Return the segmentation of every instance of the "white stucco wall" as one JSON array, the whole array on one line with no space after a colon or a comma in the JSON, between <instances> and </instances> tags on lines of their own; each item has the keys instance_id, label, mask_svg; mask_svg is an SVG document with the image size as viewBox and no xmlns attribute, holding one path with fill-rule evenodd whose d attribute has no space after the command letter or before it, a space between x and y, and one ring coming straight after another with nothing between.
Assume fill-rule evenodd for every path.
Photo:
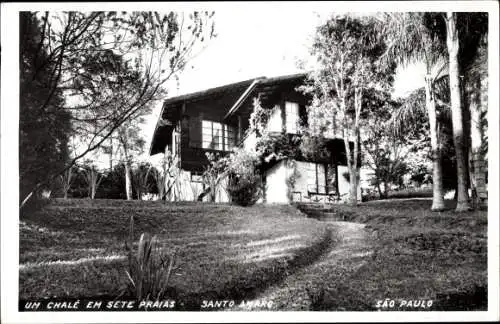
<instances>
[{"instance_id":1,"label":"white stucco wall","mask_svg":"<svg viewBox=\"0 0 500 324\"><path fill-rule=\"evenodd\" d=\"M348 167L339 165L338 168L339 189L339 193L341 197L341 199L347 199L349 194L349 189L350 187L349 180L345 179L344 175L342 174L347 173L348 173ZM366 172L364 171L360 171L360 184L364 183L364 179L366 176ZM361 201L361 186L362 185L358 185L357 196L358 201Z\"/></svg>"},{"instance_id":2,"label":"white stucco wall","mask_svg":"<svg viewBox=\"0 0 500 324\"><path fill-rule=\"evenodd\" d=\"M274 166L266 172L266 203L288 203L287 190L286 180L289 171L286 164L286 160L284 160L279 162Z\"/></svg>"}]
</instances>

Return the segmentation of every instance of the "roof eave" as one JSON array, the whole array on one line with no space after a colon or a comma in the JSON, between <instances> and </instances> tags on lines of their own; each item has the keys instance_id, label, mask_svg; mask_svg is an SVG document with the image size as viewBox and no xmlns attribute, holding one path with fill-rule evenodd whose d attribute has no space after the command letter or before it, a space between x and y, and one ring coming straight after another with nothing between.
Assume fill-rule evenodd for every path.
<instances>
[{"instance_id":1,"label":"roof eave","mask_svg":"<svg viewBox=\"0 0 500 324\"><path fill-rule=\"evenodd\" d=\"M241 105L248 97L259 83L260 81L265 79L265 77L261 77L254 80L241 96L238 99L228 112L224 117L224 119L226 119L232 115L238 110Z\"/></svg>"}]
</instances>

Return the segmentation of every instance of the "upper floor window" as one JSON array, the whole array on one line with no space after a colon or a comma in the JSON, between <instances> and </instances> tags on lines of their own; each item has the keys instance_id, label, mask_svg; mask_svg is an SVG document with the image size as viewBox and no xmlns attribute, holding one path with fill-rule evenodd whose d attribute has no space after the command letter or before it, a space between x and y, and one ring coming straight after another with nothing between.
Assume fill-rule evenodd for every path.
<instances>
[{"instance_id":1,"label":"upper floor window","mask_svg":"<svg viewBox=\"0 0 500 324\"><path fill-rule=\"evenodd\" d=\"M233 127L217 122L202 120L202 148L209 149L229 151L235 146L235 130Z\"/></svg>"},{"instance_id":2,"label":"upper floor window","mask_svg":"<svg viewBox=\"0 0 500 324\"><path fill-rule=\"evenodd\" d=\"M285 102L285 108L286 116L285 114L286 124L286 132L294 134L298 133L299 117L299 104L294 102Z\"/></svg>"},{"instance_id":3,"label":"upper floor window","mask_svg":"<svg viewBox=\"0 0 500 324\"><path fill-rule=\"evenodd\" d=\"M282 123L281 110L279 106L275 106L272 111L268 121L267 124L267 130L271 132L282 132Z\"/></svg>"}]
</instances>

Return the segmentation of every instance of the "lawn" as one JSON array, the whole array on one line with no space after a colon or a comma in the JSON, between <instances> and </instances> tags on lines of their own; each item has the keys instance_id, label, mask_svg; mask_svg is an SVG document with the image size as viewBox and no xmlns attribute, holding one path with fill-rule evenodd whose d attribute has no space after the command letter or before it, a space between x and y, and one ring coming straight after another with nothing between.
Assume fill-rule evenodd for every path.
<instances>
[{"instance_id":1,"label":"lawn","mask_svg":"<svg viewBox=\"0 0 500 324\"><path fill-rule=\"evenodd\" d=\"M307 217L291 206L257 206L246 208L222 204L194 203L174 203L75 199L71 200L54 200L40 211L22 217L20 224L20 272L19 293L20 299L55 297L88 298L100 296L117 297L126 283L126 252L123 246L128 233L129 217L133 214L135 222L134 228L136 242L142 232L148 232L159 237L164 248L175 253L175 265L170 284L170 296L185 300L188 308L199 308L200 298L238 299L251 297L272 283L276 283L292 272L310 263L330 245L330 233L322 222Z\"/></svg>"},{"instance_id":2,"label":"lawn","mask_svg":"<svg viewBox=\"0 0 500 324\"><path fill-rule=\"evenodd\" d=\"M310 298L310 308L317 310L344 310L351 311L376 310L487 310L487 211L456 213L452 210L454 206L452 201L447 201L449 211L435 213L430 211L431 200L425 199L412 199L410 200L388 200L368 202L356 207L344 205L335 206L334 211L328 217L365 224L366 235L371 242L373 253L346 261L361 265L353 271L346 273L337 273L337 267L323 268L314 266L306 272L292 276L295 282L309 281L308 294ZM413 308L399 307L404 299L407 303L411 300L433 300L432 308ZM293 299L286 290L282 290L283 297L278 298L278 308L286 308L287 300ZM377 307L377 302L381 306L386 298L394 301L395 307ZM343 264L341 268L348 268L348 264ZM287 285L294 285L290 280ZM284 300L280 307L279 300Z\"/></svg>"},{"instance_id":3,"label":"lawn","mask_svg":"<svg viewBox=\"0 0 500 324\"><path fill-rule=\"evenodd\" d=\"M166 250L174 252L176 261L168 295L186 303L180 310L198 310L202 300L211 299L228 300L271 299L275 310L376 311L381 310L485 310L487 306L487 211L455 213L451 201L447 212L430 213L430 199L366 201L357 207L336 204L323 219L308 218L294 207L283 205L262 205L246 208L222 204L192 203L175 203L99 200L56 200L39 212L22 217L20 225L20 299L51 297L89 298L101 296L112 298L118 296L126 282L126 262L124 244L128 232L129 216L135 215L135 241L143 231L158 235ZM397 307L403 301L433 300L433 308L376 307L386 299L394 300ZM331 220L348 221L336 223Z\"/></svg>"}]
</instances>

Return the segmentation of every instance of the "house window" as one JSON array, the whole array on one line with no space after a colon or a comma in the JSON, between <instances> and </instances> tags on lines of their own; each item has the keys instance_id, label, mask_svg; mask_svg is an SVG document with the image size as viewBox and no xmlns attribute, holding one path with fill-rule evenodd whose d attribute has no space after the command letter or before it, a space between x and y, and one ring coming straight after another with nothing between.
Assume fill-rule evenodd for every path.
<instances>
[{"instance_id":1,"label":"house window","mask_svg":"<svg viewBox=\"0 0 500 324\"><path fill-rule=\"evenodd\" d=\"M285 102L286 120L286 132L289 133L296 134L298 133L299 115L299 105L298 103L290 102Z\"/></svg>"},{"instance_id":2,"label":"house window","mask_svg":"<svg viewBox=\"0 0 500 324\"><path fill-rule=\"evenodd\" d=\"M223 124L224 136L224 149L225 151L229 151L233 149L235 145L236 141L236 132L235 128L228 125Z\"/></svg>"},{"instance_id":3,"label":"house window","mask_svg":"<svg viewBox=\"0 0 500 324\"><path fill-rule=\"evenodd\" d=\"M278 105L273 108L273 109L268 121L267 126L267 130L271 132L282 132L282 123L281 110Z\"/></svg>"},{"instance_id":4,"label":"house window","mask_svg":"<svg viewBox=\"0 0 500 324\"><path fill-rule=\"evenodd\" d=\"M325 169L323 164L315 163L308 163L307 172L307 180L308 186L307 191L315 193L326 193L326 180Z\"/></svg>"},{"instance_id":5,"label":"house window","mask_svg":"<svg viewBox=\"0 0 500 324\"><path fill-rule=\"evenodd\" d=\"M202 148L209 149L230 151L234 147L235 143L235 131L233 127L220 123L211 121L203 120L202 123Z\"/></svg>"}]
</instances>

